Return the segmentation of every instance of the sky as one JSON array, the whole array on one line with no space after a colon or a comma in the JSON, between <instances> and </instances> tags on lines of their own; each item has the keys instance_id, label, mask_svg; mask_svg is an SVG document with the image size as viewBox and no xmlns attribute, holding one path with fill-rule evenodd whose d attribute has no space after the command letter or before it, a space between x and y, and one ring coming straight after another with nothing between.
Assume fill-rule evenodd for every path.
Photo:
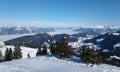
<instances>
[{"instance_id":1,"label":"sky","mask_svg":"<svg viewBox=\"0 0 120 72\"><path fill-rule=\"evenodd\" d=\"M120 25L120 0L0 0L0 26L21 26L38 27L70 27L84 25Z\"/></svg>"}]
</instances>

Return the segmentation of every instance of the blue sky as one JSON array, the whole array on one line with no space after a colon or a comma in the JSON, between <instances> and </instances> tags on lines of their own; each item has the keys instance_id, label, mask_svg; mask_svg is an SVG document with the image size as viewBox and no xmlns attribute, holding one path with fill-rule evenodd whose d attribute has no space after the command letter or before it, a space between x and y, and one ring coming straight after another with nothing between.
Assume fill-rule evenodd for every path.
<instances>
[{"instance_id":1,"label":"blue sky","mask_svg":"<svg viewBox=\"0 0 120 72\"><path fill-rule=\"evenodd\" d=\"M67 26L65 27L74 26L80 26L81 24L84 25L120 25L120 0L0 0L0 26L6 26L4 25L15 26L17 25L22 26L37 26L35 27L42 26L47 26L45 27L54 26Z\"/></svg>"}]
</instances>

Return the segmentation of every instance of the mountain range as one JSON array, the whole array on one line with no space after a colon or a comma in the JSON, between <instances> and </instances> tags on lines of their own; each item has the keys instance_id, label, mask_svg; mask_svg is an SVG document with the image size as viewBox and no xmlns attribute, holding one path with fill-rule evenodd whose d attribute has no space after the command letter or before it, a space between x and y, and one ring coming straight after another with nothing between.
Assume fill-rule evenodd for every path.
<instances>
[{"instance_id":1,"label":"mountain range","mask_svg":"<svg viewBox=\"0 0 120 72\"><path fill-rule=\"evenodd\" d=\"M15 45L16 44L23 45L23 44L27 46L33 47L37 47L45 43L45 42L50 44L55 40L56 41L60 41L63 37L67 37L70 42L76 42L77 40L77 38L69 35L67 34L57 34L53 36L50 35L46 33L42 33L44 34L38 34L30 36L26 36L17 38L11 40L5 41L5 44L8 45Z\"/></svg>"},{"instance_id":2,"label":"mountain range","mask_svg":"<svg viewBox=\"0 0 120 72\"><path fill-rule=\"evenodd\" d=\"M109 32L105 31L108 32L104 34L100 33L96 34L97 33L96 29L93 31L96 31L96 33L92 32L83 32L81 33L79 32L75 34L70 35L68 34L58 34L52 35L45 33L41 33L34 35L29 36L25 36L13 39L6 41L5 42L6 45L15 45L17 44L26 46L30 47L35 48L45 43L51 44L54 41L60 41L63 37L67 37L69 42L73 42L71 43L78 45L82 43L84 44L91 43L94 45L96 45L99 51L103 61L106 63L114 65L120 66L120 59L118 59L120 56L120 32L118 28L118 31L115 31L113 30ZM86 36L88 35L92 35L94 37L86 39L87 38ZM80 38L82 38L80 42L77 40ZM100 30L102 30L101 28ZM77 43L79 44L76 44Z\"/></svg>"},{"instance_id":3,"label":"mountain range","mask_svg":"<svg viewBox=\"0 0 120 72\"><path fill-rule=\"evenodd\" d=\"M75 29L74 30L80 33L82 33L90 35L99 35L104 34L110 32L115 32L120 30L120 27L118 26L83 26L79 27Z\"/></svg>"},{"instance_id":4,"label":"mountain range","mask_svg":"<svg viewBox=\"0 0 120 72\"><path fill-rule=\"evenodd\" d=\"M1 27L0 30L0 35L5 35L18 34L22 34L35 33L43 33L51 31L55 31L54 30L53 28L44 28L30 27L23 27L18 26L14 27Z\"/></svg>"},{"instance_id":5,"label":"mountain range","mask_svg":"<svg viewBox=\"0 0 120 72\"><path fill-rule=\"evenodd\" d=\"M115 66L120 66L120 31L116 31L118 32L109 32L105 34L97 36L91 39L83 41L86 43L94 43L92 44L97 46L99 50L103 61L108 64L117 65Z\"/></svg>"},{"instance_id":6,"label":"mountain range","mask_svg":"<svg viewBox=\"0 0 120 72\"><path fill-rule=\"evenodd\" d=\"M120 43L119 45L120 41L120 31L117 32L111 32L101 35L95 37L91 39L85 41L85 42L92 43L96 45L101 48L101 49L104 53L104 51L112 52L119 53L120 56Z\"/></svg>"},{"instance_id":7,"label":"mountain range","mask_svg":"<svg viewBox=\"0 0 120 72\"><path fill-rule=\"evenodd\" d=\"M56 30L69 30L70 29L76 32L85 34L86 36L86 34L91 35L97 35L104 34L108 32L114 32L120 30L120 27L118 26L105 26L99 25L101 26L97 25L99 26L81 26L76 28L72 27L68 28L53 28L55 27L51 28L42 28L38 27L40 28L36 27L23 27L19 26L13 27L1 27L0 30L0 35L4 35L17 34L25 34L28 33L26 34L31 33L43 33L52 32Z\"/></svg>"}]
</instances>

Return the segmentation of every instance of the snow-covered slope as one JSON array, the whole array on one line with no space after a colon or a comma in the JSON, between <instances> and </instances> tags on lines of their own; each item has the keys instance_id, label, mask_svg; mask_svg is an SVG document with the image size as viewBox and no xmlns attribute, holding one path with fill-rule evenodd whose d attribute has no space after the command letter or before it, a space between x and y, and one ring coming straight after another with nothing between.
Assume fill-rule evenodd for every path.
<instances>
[{"instance_id":1,"label":"snow-covered slope","mask_svg":"<svg viewBox=\"0 0 120 72\"><path fill-rule=\"evenodd\" d=\"M3 72L120 72L120 68L113 66L102 64L104 65L100 65L93 67L89 67L85 65L81 64L83 63L78 63L71 61L64 60L58 59L52 56L39 56L41 57L29 58L24 59L16 60L9 62L1 63L0 66L0 71Z\"/></svg>"},{"instance_id":2,"label":"snow-covered slope","mask_svg":"<svg viewBox=\"0 0 120 72\"><path fill-rule=\"evenodd\" d=\"M35 55L37 50L36 49L32 49L27 47L21 47L23 55L23 58L21 59L11 61L0 63L0 72L89 72L87 71L92 72L120 72L120 68L118 67L104 64L100 65L97 65L93 67L87 66L83 64L80 60L80 59L75 57L69 60L66 60L58 59L55 57L51 55L42 56L38 57L35 57ZM14 47L12 46L6 46L5 48L1 48L1 49L4 54L5 49L8 48L12 48L13 51ZM31 57L32 58L27 58L27 54L29 53Z\"/></svg>"},{"instance_id":3,"label":"snow-covered slope","mask_svg":"<svg viewBox=\"0 0 120 72\"><path fill-rule=\"evenodd\" d=\"M22 52L22 56L24 56L21 58L27 58L27 54L29 53L31 57L35 57L36 55L37 49L30 48L26 47L21 47ZM5 53L6 48L12 48L10 49L14 50L14 46L5 46L4 48L0 48L1 52L2 50L3 56Z\"/></svg>"}]
</instances>

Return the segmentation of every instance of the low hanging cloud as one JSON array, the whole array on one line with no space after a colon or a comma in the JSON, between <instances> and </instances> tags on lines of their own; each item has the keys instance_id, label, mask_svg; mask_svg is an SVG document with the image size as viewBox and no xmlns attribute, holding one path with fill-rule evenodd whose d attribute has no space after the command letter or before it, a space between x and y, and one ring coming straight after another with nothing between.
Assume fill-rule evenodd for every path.
<instances>
[{"instance_id":1,"label":"low hanging cloud","mask_svg":"<svg viewBox=\"0 0 120 72\"><path fill-rule=\"evenodd\" d=\"M34 21L20 20L0 20L0 26L9 26L7 27L12 26L23 26L27 27L25 26L30 27L74 27L72 26L76 27L81 24L77 23L70 23L56 22L52 22L38 21Z\"/></svg>"}]
</instances>

